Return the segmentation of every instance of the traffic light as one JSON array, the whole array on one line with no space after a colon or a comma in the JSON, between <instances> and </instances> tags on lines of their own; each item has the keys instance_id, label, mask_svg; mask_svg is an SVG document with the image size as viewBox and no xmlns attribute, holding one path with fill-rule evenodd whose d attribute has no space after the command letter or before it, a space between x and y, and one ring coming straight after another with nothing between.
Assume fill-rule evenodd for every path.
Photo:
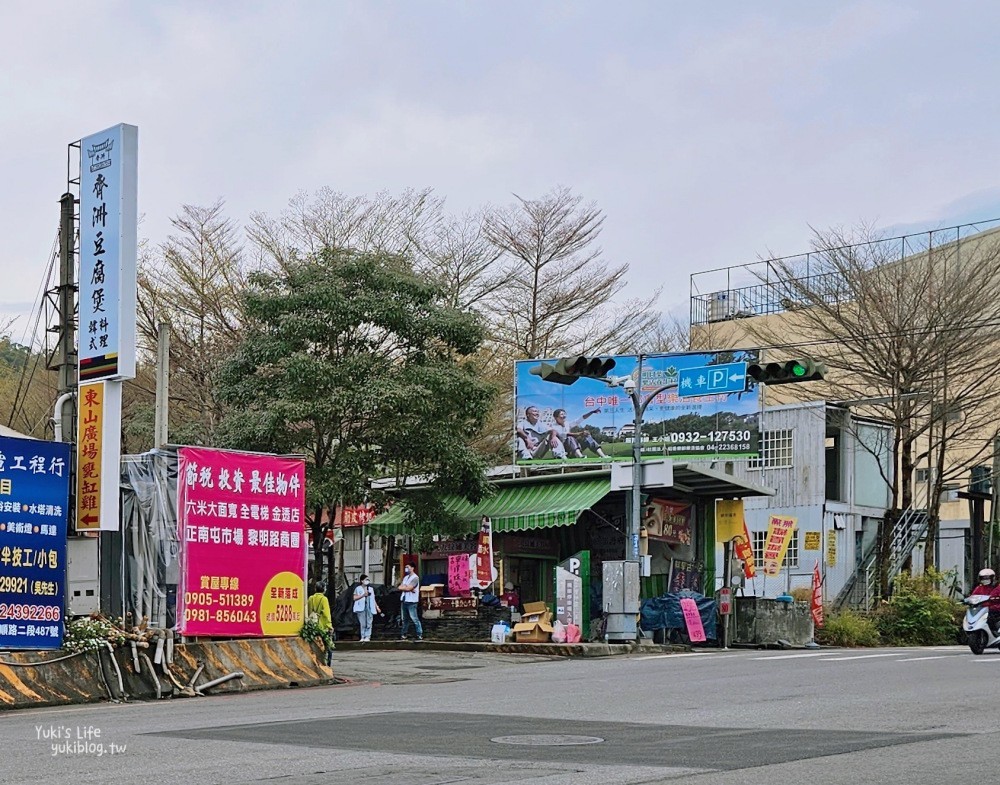
<instances>
[{"instance_id":1,"label":"traffic light","mask_svg":"<svg viewBox=\"0 0 1000 785\"><path fill-rule=\"evenodd\" d=\"M583 355L558 359L554 364L544 362L530 369L531 374L540 376L544 381L570 385L582 377L603 379L616 365L614 358L590 358Z\"/></svg>"},{"instance_id":2,"label":"traffic light","mask_svg":"<svg viewBox=\"0 0 1000 785\"><path fill-rule=\"evenodd\" d=\"M765 365L757 364L749 365L747 369L748 376L760 384L773 385L822 380L825 376L827 369L825 365L809 360L793 360L782 363L772 362Z\"/></svg>"}]
</instances>

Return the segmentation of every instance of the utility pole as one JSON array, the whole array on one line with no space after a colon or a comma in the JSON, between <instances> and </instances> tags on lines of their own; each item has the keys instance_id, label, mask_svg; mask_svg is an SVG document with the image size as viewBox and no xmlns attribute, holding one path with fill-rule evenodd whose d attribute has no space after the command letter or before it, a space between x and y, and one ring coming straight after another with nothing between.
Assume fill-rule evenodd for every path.
<instances>
[{"instance_id":1,"label":"utility pole","mask_svg":"<svg viewBox=\"0 0 1000 785\"><path fill-rule=\"evenodd\" d=\"M71 398L77 387L77 354L75 346L76 300L75 267L75 221L76 199L72 193L66 192L60 199L59 250L59 283L55 291L58 311L58 325L49 329L57 334L54 356L48 366L49 370L56 370L58 374L58 393L60 404L54 416L58 421L58 430L64 438L75 433L74 426L74 407L62 405Z\"/></svg>"},{"instance_id":2,"label":"utility pole","mask_svg":"<svg viewBox=\"0 0 1000 785\"><path fill-rule=\"evenodd\" d=\"M169 384L169 353L170 325L164 321L157 324L157 352L155 406L154 448L164 447L168 442Z\"/></svg>"}]
</instances>

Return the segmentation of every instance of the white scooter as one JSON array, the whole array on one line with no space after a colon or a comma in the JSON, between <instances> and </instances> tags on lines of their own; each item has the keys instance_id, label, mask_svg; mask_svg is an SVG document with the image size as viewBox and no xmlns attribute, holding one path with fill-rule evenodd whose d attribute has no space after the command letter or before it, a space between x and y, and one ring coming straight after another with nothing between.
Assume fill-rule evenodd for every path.
<instances>
[{"instance_id":1,"label":"white scooter","mask_svg":"<svg viewBox=\"0 0 1000 785\"><path fill-rule=\"evenodd\" d=\"M968 606L963 623L963 630L965 631L969 647L973 654L980 655L987 649L1000 649L1000 640L989 627L988 620L988 609L987 604L990 598L986 595L973 595L964 599L963 603Z\"/></svg>"}]
</instances>

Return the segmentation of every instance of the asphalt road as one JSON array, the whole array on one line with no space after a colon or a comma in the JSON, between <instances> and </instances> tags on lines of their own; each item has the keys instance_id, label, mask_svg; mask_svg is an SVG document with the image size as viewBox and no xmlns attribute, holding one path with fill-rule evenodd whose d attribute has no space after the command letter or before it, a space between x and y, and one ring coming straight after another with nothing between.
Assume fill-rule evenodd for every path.
<instances>
[{"instance_id":1,"label":"asphalt road","mask_svg":"<svg viewBox=\"0 0 1000 785\"><path fill-rule=\"evenodd\" d=\"M713 652L592 659L561 659L532 656L411 652L337 652L336 671L352 683L338 686L164 701L0 712L0 783L249 783L275 785L345 783L427 785L442 783L530 783L534 785L677 782L705 785L749 783L950 783L994 779L1000 759L1000 726L994 720L1000 675L1000 653L976 657L961 647L927 649Z\"/></svg>"}]
</instances>

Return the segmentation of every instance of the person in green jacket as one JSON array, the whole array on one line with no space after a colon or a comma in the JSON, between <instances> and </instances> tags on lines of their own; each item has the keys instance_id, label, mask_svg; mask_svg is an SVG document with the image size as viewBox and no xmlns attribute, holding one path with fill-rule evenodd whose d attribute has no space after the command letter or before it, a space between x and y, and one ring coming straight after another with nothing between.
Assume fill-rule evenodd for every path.
<instances>
[{"instance_id":1,"label":"person in green jacket","mask_svg":"<svg viewBox=\"0 0 1000 785\"><path fill-rule=\"evenodd\" d=\"M327 665L331 664L332 656L332 615L329 601L326 595L326 581L320 581L314 585L314 589L307 602L307 612L310 616L315 615L317 624L323 635L323 640L326 651Z\"/></svg>"}]
</instances>

